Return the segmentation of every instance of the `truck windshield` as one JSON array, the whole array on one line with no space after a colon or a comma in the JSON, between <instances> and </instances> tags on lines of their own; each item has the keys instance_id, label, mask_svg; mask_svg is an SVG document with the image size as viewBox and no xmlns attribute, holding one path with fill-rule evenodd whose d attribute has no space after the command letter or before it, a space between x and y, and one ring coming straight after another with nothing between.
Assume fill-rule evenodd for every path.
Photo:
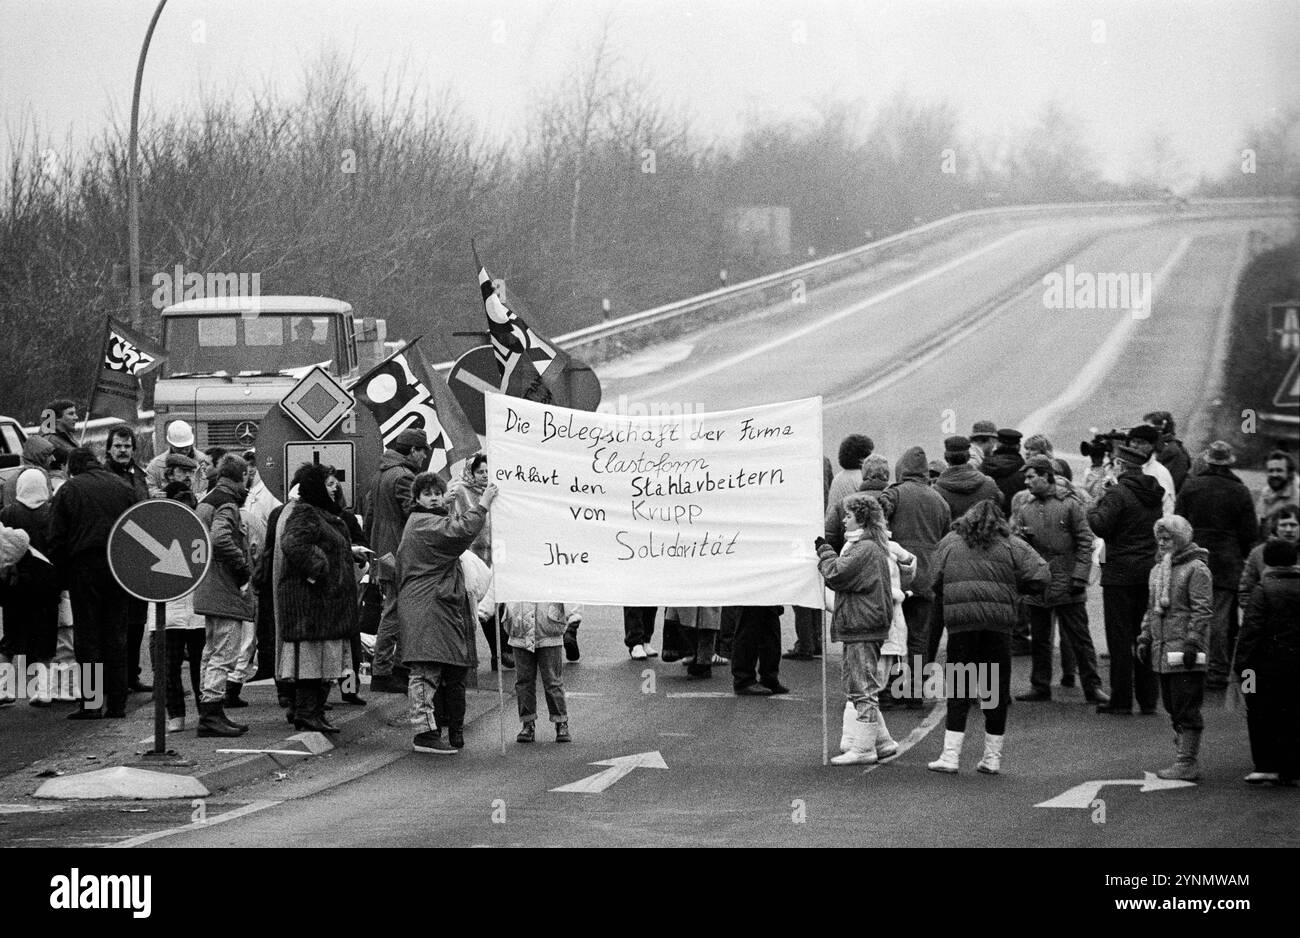
<instances>
[{"instance_id":1,"label":"truck windshield","mask_svg":"<svg viewBox=\"0 0 1300 938\"><path fill-rule=\"evenodd\" d=\"M242 372L273 372L320 363L336 373L340 341L338 317L330 315L279 315L261 314L257 316L226 315L165 317L164 322L164 343L168 353L164 376L192 373L225 372L232 375Z\"/></svg>"}]
</instances>

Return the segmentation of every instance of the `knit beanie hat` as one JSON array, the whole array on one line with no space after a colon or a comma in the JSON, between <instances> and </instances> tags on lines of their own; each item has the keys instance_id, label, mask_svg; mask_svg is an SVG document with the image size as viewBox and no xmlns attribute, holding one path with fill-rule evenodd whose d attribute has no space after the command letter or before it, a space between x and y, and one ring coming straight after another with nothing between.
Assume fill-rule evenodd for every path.
<instances>
[{"instance_id":1,"label":"knit beanie hat","mask_svg":"<svg viewBox=\"0 0 1300 938\"><path fill-rule=\"evenodd\" d=\"M862 468L862 486L867 490L880 490L889 484L889 467L887 459L879 454L872 454L863 461Z\"/></svg>"},{"instance_id":2,"label":"knit beanie hat","mask_svg":"<svg viewBox=\"0 0 1300 938\"><path fill-rule=\"evenodd\" d=\"M48 483L45 475L40 469L28 468L18 476L16 484L16 500L28 508L34 510L39 508L49 500L50 495Z\"/></svg>"}]
</instances>

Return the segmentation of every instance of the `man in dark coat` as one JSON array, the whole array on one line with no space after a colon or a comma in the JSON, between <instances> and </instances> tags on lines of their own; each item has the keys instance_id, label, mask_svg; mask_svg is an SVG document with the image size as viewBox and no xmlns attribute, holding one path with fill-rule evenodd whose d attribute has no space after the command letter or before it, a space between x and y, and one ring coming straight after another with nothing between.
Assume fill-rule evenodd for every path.
<instances>
[{"instance_id":1,"label":"man in dark coat","mask_svg":"<svg viewBox=\"0 0 1300 938\"><path fill-rule=\"evenodd\" d=\"M135 433L127 423L120 423L110 428L107 439L105 467L133 491L138 502L150 498L146 476L135 460L137 450ZM149 608L148 603L131 596L127 604L128 642L127 649L128 687L131 692L147 693L152 691L152 686L140 683L140 654Z\"/></svg>"},{"instance_id":2,"label":"man in dark coat","mask_svg":"<svg viewBox=\"0 0 1300 938\"><path fill-rule=\"evenodd\" d=\"M412 484L417 473L422 472L432 451L423 429L408 429L401 432L384 452L378 472L371 483L365 507L365 537L379 560L390 554L396 556L406 522L412 510ZM383 596L383 610L376 637L373 663L371 690L377 693L407 694L409 674L400 664L400 625L397 606L398 585L388 571L394 568L387 564L380 564L380 585Z\"/></svg>"},{"instance_id":3,"label":"man in dark coat","mask_svg":"<svg viewBox=\"0 0 1300 938\"><path fill-rule=\"evenodd\" d=\"M110 530L122 513L137 501L136 493L101 465L89 449L77 448L69 455L68 470L71 477L53 497L51 515L51 558L71 597L76 658L78 663L102 666L106 707L86 707L84 698L79 710L68 716L72 719L124 718L127 691L127 594L117 583L108 566L107 541Z\"/></svg>"},{"instance_id":4,"label":"man in dark coat","mask_svg":"<svg viewBox=\"0 0 1300 938\"><path fill-rule=\"evenodd\" d=\"M78 417L75 403L67 399L58 399L47 404L42 413L42 437L52 444L54 451L54 462L65 465L73 449L77 448L78 444L74 436Z\"/></svg>"},{"instance_id":5,"label":"man in dark coat","mask_svg":"<svg viewBox=\"0 0 1300 938\"><path fill-rule=\"evenodd\" d=\"M1153 411L1144 415L1143 422L1157 429L1160 433L1155 450L1157 459L1169 472L1175 485L1175 494L1180 490L1190 471L1191 458L1182 442L1176 438L1176 426L1172 415L1166 411Z\"/></svg>"},{"instance_id":6,"label":"man in dark coat","mask_svg":"<svg viewBox=\"0 0 1300 938\"><path fill-rule=\"evenodd\" d=\"M1030 691L1015 698L1026 702L1051 700L1053 616L1059 621L1062 647L1072 645L1087 702L1107 704L1110 700L1102 691L1096 656L1088 626L1086 591L1091 570L1094 536L1087 523L1081 501L1071 493L1066 495L1058 488L1052 460L1043 454L1029 458L1025 471L1029 497L1016 499L1017 507L1011 519L1012 530L1031 545L1048 564L1052 581L1041 596L1027 599L1033 660Z\"/></svg>"},{"instance_id":7,"label":"man in dark coat","mask_svg":"<svg viewBox=\"0 0 1300 938\"><path fill-rule=\"evenodd\" d=\"M933 602L931 587L930 563L939 541L948 533L953 518L948 503L929 486L927 456L920 446L906 449L895 467L895 483L880 493L879 499L894 541L916 557L916 568L909 595L904 599L902 607L907 629L908 664L915 683L905 698L909 707L918 709L923 703L922 685L924 669L916 667L917 658L928 665L928 628Z\"/></svg>"},{"instance_id":8,"label":"man in dark coat","mask_svg":"<svg viewBox=\"0 0 1300 938\"><path fill-rule=\"evenodd\" d=\"M997 431L998 445L991 454L984 459L980 466L980 470L994 481L1001 493L1000 507L1005 515L1009 516L1012 495L1025 488L1023 467L1024 459L1020 451L1021 433L1014 429L1004 428Z\"/></svg>"},{"instance_id":9,"label":"man in dark coat","mask_svg":"<svg viewBox=\"0 0 1300 938\"><path fill-rule=\"evenodd\" d=\"M1098 713L1131 715L1134 695L1144 716L1156 713L1158 686L1150 665L1136 658L1136 644L1148 606L1149 575L1156 558L1154 523L1162 517L1164 490L1154 478L1142 472L1147 455L1124 445L1116 449L1115 465L1121 470L1117 483L1106 488L1086 514L1093 533L1105 541L1105 559L1102 565L1101 581L1107 645L1110 655L1110 703L1097 706Z\"/></svg>"},{"instance_id":10,"label":"man in dark coat","mask_svg":"<svg viewBox=\"0 0 1300 938\"><path fill-rule=\"evenodd\" d=\"M986 499L1001 501L1001 491L990 477L969 464L971 443L965 436L952 436L944 440L944 457L947 467L934 483L933 490L946 501L953 519L960 518L976 502Z\"/></svg>"},{"instance_id":11,"label":"man in dark coat","mask_svg":"<svg viewBox=\"0 0 1300 938\"><path fill-rule=\"evenodd\" d=\"M1237 632L1237 593L1245 559L1259 535L1253 500L1247 486L1228 468L1236 462L1232 449L1225 441L1215 441L1205 453L1206 469L1200 474L1187 479L1176 500L1175 512L1192 523L1195 543L1209 552L1209 566L1213 580L1215 615L1210 637L1206 688L1226 688L1232 648Z\"/></svg>"},{"instance_id":12,"label":"man in dark coat","mask_svg":"<svg viewBox=\"0 0 1300 938\"><path fill-rule=\"evenodd\" d=\"M1300 777L1300 748L1297 744L1297 723L1300 719L1300 574L1295 543L1276 539L1268 541L1263 552L1265 571L1259 585L1255 586L1243 618L1234 666L1241 677L1247 708L1247 725L1255 771L1245 778L1248 783L1294 784Z\"/></svg>"}]
</instances>

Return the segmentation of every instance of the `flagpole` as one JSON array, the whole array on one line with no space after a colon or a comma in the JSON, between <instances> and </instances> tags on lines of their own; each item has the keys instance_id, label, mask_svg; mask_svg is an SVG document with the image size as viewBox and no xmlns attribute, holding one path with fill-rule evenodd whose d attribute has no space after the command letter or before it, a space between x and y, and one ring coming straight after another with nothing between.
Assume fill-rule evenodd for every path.
<instances>
[{"instance_id":1,"label":"flagpole","mask_svg":"<svg viewBox=\"0 0 1300 938\"><path fill-rule=\"evenodd\" d=\"M93 369L92 388L88 401L86 414L78 441L80 447L84 442L93 410L97 391L101 375L106 359L108 347L108 339L112 326L112 315L106 315L99 356Z\"/></svg>"}]
</instances>

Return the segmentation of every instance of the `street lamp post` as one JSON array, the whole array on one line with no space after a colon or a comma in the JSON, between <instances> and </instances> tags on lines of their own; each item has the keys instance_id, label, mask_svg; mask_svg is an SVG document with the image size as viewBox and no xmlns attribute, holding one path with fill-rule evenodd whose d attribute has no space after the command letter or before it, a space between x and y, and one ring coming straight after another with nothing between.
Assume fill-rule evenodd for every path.
<instances>
[{"instance_id":1,"label":"street lamp post","mask_svg":"<svg viewBox=\"0 0 1300 938\"><path fill-rule=\"evenodd\" d=\"M138 118L143 72L148 49L156 24L167 0L160 0L149 24L139 56L135 77L130 121L128 151L128 228L130 277L129 298L132 323L137 330L144 331L145 326L140 293L139 198L139 172L137 152L138 140Z\"/></svg>"}]
</instances>

